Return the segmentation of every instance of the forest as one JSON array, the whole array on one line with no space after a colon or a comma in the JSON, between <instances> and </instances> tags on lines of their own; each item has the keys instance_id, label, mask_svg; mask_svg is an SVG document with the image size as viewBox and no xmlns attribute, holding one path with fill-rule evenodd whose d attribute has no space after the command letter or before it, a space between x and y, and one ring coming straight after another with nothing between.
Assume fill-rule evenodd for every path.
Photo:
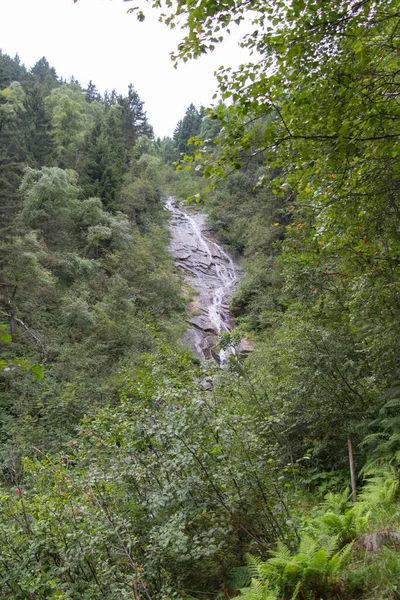
<instances>
[{"instance_id":1,"label":"forest","mask_svg":"<svg viewBox=\"0 0 400 600\"><path fill-rule=\"evenodd\" d=\"M113 90L100 95L95 84L62 79L43 56L28 70L16 56L0 53L0 597L13 600L229 600L395 600L400 598L400 199L400 5L398 0L272 0L266 1L158 0L129 8L142 21L149 10L161 10L166 27L182 27L182 39L172 59L187 62L211 51L244 20L251 30L241 41L252 57L237 70L220 67L215 104L207 109L190 104L171 137L156 138L134 84L122 95ZM170 253L170 216L164 204L169 195L206 214L216 238L241 261L241 277L229 305L236 327L220 336L219 346L237 348L224 368L199 358L181 339L187 328L190 296ZM247 356L238 351L243 338L253 347Z\"/></svg>"}]
</instances>

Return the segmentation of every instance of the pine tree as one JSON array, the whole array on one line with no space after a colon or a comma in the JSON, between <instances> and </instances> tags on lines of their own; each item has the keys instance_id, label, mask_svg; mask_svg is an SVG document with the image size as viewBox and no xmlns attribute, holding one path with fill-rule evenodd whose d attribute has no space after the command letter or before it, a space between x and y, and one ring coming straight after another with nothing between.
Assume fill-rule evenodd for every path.
<instances>
[{"instance_id":1,"label":"pine tree","mask_svg":"<svg viewBox=\"0 0 400 600\"><path fill-rule=\"evenodd\" d=\"M203 114L197 110L193 103L191 103L186 112L183 120L179 121L175 129L173 138L176 144L178 152L182 154L186 154L190 155L194 153L194 147L188 144L189 139L200 134Z\"/></svg>"},{"instance_id":2,"label":"pine tree","mask_svg":"<svg viewBox=\"0 0 400 600\"><path fill-rule=\"evenodd\" d=\"M82 173L82 177L83 189L86 196L99 197L102 201L103 205L111 208L115 203L116 198L122 182L122 177L126 169L125 153L123 141L119 128L114 127L113 111L107 115L106 120L98 120L96 124L86 138L83 153L85 160L85 166Z\"/></svg>"},{"instance_id":3,"label":"pine tree","mask_svg":"<svg viewBox=\"0 0 400 600\"><path fill-rule=\"evenodd\" d=\"M30 71L33 76L38 80L41 86L44 97L45 96L49 95L54 88L58 87L59 83L58 77L55 69L52 66L51 68L49 63L45 57L43 57L37 61Z\"/></svg>"},{"instance_id":4,"label":"pine tree","mask_svg":"<svg viewBox=\"0 0 400 600\"><path fill-rule=\"evenodd\" d=\"M86 99L88 103L96 101L99 102L101 101L101 96L98 91L96 85L90 79L88 86L85 91L86 95Z\"/></svg>"},{"instance_id":5,"label":"pine tree","mask_svg":"<svg viewBox=\"0 0 400 600\"><path fill-rule=\"evenodd\" d=\"M29 158L29 165L35 167L48 166L54 162L55 158L55 151L51 120L45 105L43 92L43 88L38 81L35 81L27 87L26 99L24 103L25 113L24 123L25 127L27 153Z\"/></svg>"},{"instance_id":6,"label":"pine tree","mask_svg":"<svg viewBox=\"0 0 400 600\"><path fill-rule=\"evenodd\" d=\"M6 54L2 53L0 48L0 89L4 89L13 81L23 82L27 79L28 75L27 71L24 65L21 65L18 55L13 58Z\"/></svg>"},{"instance_id":7,"label":"pine tree","mask_svg":"<svg viewBox=\"0 0 400 600\"><path fill-rule=\"evenodd\" d=\"M145 135L150 138L153 138L153 131L151 127L148 123L146 114L143 108L144 104L135 90L131 83L128 89L128 97L118 96L117 103L120 108L119 112L120 126L124 136L125 147L127 151L131 150L141 136Z\"/></svg>"}]
</instances>

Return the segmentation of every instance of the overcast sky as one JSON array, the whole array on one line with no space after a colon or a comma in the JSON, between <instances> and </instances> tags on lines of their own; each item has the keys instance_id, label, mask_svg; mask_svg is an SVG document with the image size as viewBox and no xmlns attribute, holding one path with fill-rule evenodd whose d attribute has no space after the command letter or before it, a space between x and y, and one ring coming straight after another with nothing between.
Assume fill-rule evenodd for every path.
<instances>
[{"instance_id":1,"label":"overcast sky","mask_svg":"<svg viewBox=\"0 0 400 600\"><path fill-rule=\"evenodd\" d=\"M158 21L158 15L149 9L145 22L139 23L134 14L126 14L130 4L119 0L79 0L76 4L71 0L0 0L0 49L13 57L17 52L25 66L30 68L44 55L59 75L68 80L72 75L85 87L91 78L101 93L115 88L118 93L127 94L128 83L132 83L144 102L149 122L153 125L156 135L161 137L172 134L176 124L184 115L191 101L198 107L211 104L216 87L215 70L221 65L234 67L246 60L235 39L229 39L213 53L181 65L175 71L169 53L174 50L183 33L176 29L172 31Z\"/></svg>"}]
</instances>

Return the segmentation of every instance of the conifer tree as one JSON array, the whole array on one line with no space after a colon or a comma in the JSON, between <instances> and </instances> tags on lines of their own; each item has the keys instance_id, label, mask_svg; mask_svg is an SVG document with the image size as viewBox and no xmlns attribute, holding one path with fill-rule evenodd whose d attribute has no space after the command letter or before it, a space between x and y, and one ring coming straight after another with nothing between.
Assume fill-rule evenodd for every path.
<instances>
[{"instance_id":1,"label":"conifer tree","mask_svg":"<svg viewBox=\"0 0 400 600\"><path fill-rule=\"evenodd\" d=\"M53 89L59 85L58 77L55 69L52 66L51 68L49 63L45 57L43 57L37 61L33 67L31 68L30 73L39 81L44 96L49 95Z\"/></svg>"},{"instance_id":2,"label":"conifer tree","mask_svg":"<svg viewBox=\"0 0 400 600\"><path fill-rule=\"evenodd\" d=\"M187 110L183 119L179 121L175 129L173 138L176 144L177 149L180 154L185 154L190 155L194 153L194 147L188 144L189 139L200 134L203 114L197 110L197 109L192 102Z\"/></svg>"}]
</instances>

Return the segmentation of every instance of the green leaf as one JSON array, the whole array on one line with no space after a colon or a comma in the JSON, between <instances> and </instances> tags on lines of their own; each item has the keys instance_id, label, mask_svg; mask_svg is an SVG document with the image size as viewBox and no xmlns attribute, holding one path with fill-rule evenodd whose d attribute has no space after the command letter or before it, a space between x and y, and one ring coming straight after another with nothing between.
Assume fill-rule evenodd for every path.
<instances>
[{"instance_id":1,"label":"green leaf","mask_svg":"<svg viewBox=\"0 0 400 600\"><path fill-rule=\"evenodd\" d=\"M40 381L41 380L44 378L44 370L43 366L39 364L36 364L32 366L31 365L30 369L36 378L36 379Z\"/></svg>"}]
</instances>

